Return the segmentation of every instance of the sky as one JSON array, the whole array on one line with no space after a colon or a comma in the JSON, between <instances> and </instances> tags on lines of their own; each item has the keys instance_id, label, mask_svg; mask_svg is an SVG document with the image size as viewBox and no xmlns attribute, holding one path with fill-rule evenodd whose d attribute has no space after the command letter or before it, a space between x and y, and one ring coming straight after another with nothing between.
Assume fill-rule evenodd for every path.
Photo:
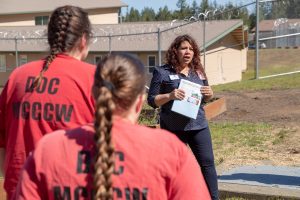
<instances>
[{"instance_id":1,"label":"sky","mask_svg":"<svg viewBox=\"0 0 300 200\"><path fill-rule=\"evenodd\" d=\"M123 2L127 4L128 6L128 12L132 6L140 11L145 7L151 7L157 12L160 7L164 7L166 4L170 10L174 10L178 8L177 7L176 4L178 0L120 0ZM217 3L220 4L225 4L229 2L231 2L234 4L236 4L237 2L238 5L248 3L253 1L245 0L217 0ZM192 5L193 0L187 0L188 5ZM122 12L125 13L126 13L127 8L123 8ZM196 0L197 4L200 5L201 0ZM213 2L213 0L212 0L208 2Z\"/></svg>"}]
</instances>

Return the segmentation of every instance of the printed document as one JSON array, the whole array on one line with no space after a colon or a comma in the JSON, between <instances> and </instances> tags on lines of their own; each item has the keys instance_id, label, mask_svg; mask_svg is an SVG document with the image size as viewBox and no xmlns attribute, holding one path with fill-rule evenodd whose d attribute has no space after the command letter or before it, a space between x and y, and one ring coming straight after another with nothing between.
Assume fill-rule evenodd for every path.
<instances>
[{"instance_id":1,"label":"printed document","mask_svg":"<svg viewBox=\"0 0 300 200\"><path fill-rule=\"evenodd\" d=\"M194 119L196 119L199 109L201 103L202 95L200 91L201 85L192 82L184 79L181 79L178 89L181 89L185 91L185 98L182 100L174 100L171 110L174 112L178 113L187 117Z\"/></svg>"}]
</instances>

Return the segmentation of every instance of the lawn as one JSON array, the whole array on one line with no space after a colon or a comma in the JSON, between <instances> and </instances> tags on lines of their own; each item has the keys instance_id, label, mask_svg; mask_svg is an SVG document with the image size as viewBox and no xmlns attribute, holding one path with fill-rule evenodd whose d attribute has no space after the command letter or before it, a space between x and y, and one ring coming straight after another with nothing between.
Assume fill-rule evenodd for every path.
<instances>
[{"instance_id":1,"label":"lawn","mask_svg":"<svg viewBox=\"0 0 300 200\"><path fill-rule=\"evenodd\" d=\"M285 89L300 88L300 73L295 73L297 74L292 74L288 75L273 77L274 78L261 79L243 80L239 82L236 82L225 84L213 86L212 87L215 93L217 93L223 91L249 91L266 90L281 89ZM248 71L244 73L244 76L248 76L249 72Z\"/></svg>"},{"instance_id":2,"label":"lawn","mask_svg":"<svg viewBox=\"0 0 300 200\"><path fill-rule=\"evenodd\" d=\"M299 71L300 69L300 50L299 48L295 49L291 48L292 49L260 49L259 52L259 66L258 71L259 77L264 76L295 71ZM242 77L247 79L256 77L255 76L255 50L249 50L247 56L247 67L248 75Z\"/></svg>"}]
</instances>

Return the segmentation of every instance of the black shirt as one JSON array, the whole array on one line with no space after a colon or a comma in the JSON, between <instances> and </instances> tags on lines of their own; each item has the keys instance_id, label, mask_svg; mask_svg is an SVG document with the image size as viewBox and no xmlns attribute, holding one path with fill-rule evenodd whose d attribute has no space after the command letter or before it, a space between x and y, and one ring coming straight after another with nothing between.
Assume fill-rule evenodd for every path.
<instances>
[{"instance_id":1,"label":"black shirt","mask_svg":"<svg viewBox=\"0 0 300 200\"><path fill-rule=\"evenodd\" d=\"M154 108L158 108L154 101L155 96L159 94L164 94L172 92L174 89L178 88L181 79L185 79L192 82L202 85L208 85L207 80L200 79L197 73L191 70L189 72L188 77L181 73L177 74L174 68L169 65L164 65L159 67L155 67L153 74L148 95L148 104ZM171 108L174 101L172 100L161 106L160 119L160 124L161 128L166 129L170 131L180 131L199 130L207 127L208 125L203 107L203 102L201 103L199 111L196 119L192 119L171 111ZM179 78L173 78L177 76Z\"/></svg>"}]
</instances>

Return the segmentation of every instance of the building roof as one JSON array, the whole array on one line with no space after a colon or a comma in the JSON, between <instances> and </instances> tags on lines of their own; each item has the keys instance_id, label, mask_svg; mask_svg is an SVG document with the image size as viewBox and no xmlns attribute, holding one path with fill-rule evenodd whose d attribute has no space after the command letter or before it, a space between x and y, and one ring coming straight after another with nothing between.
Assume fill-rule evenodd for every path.
<instances>
[{"instance_id":1,"label":"building roof","mask_svg":"<svg viewBox=\"0 0 300 200\"><path fill-rule=\"evenodd\" d=\"M0 13L0 15L14 14L37 13L52 12L55 8L66 5L72 5L81 7L84 9L111 8L114 7L118 7L118 8L127 6L128 5L119 0L24 0L1 0Z\"/></svg>"},{"instance_id":2,"label":"building roof","mask_svg":"<svg viewBox=\"0 0 300 200\"><path fill-rule=\"evenodd\" d=\"M115 51L126 51L131 52L152 51L157 52L159 48L163 51L166 51L171 43L178 35L187 34L191 35L197 42L200 48L202 48L204 36L203 33L203 22L168 21L164 22L151 22L129 23L106 25L93 25L93 35L95 36L90 47L90 51L100 52ZM0 27L0 51L4 52L11 51L15 51L15 38L18 39L17 49L20 51L35 52L47 51L48 47L46 36L46 26L25 26L21 27ZM205 42L207 47L224 37L230 33L233 33L233 35L238 41L244 38L243 22L240 20L218 20L206 22L206 27ZM160 37L160 43L158 43L158 36ZM161 33L158 35L158 31Z\"/></svg>"},{"instance_id":3,"label":"building roof","mask_svg":"<svg viewBox=\"0 0 300 200\"><path fill-rule=\"evenodd\" d=\"M296 24L300 25L300 19L295 19L279 18L281 19L267 20L263 20L259 22L259 31L262 32L266 32L273 31L278 26L281 24L285 24L292 25ZM255 32L256 28L255 26L251 31L251 32Z\"/></svg>"}]
</instances>

